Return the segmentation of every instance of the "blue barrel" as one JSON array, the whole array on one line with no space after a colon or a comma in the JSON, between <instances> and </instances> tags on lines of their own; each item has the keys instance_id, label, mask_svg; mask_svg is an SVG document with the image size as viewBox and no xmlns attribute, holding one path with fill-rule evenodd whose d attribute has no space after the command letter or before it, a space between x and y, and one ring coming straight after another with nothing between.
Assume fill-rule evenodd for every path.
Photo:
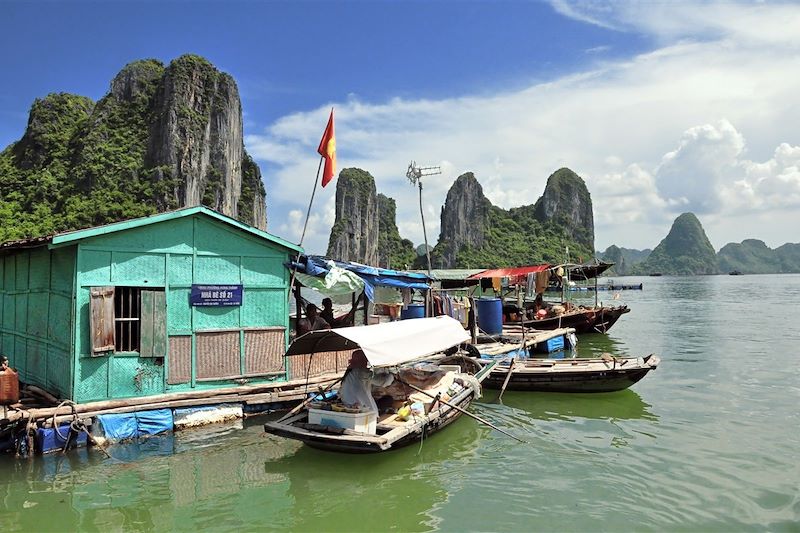
<instances>
[{"instance_id":1,"label":"blue barrel","mask_svg":"<svg viewBox=\"0 0 800 533\"><path fill-rule=\"evenodd\" d=\"M484 332L488 334L498 334L502 333L503 318L502 309L502 301L498 298L480 298L475 301L477 312L477 319L479 328Z\"/></svg>"},{"instance_id":2,"label":"blue barrel","mask_svg":"<svg viewBox=\"0 0 800 533\"><path fill-rule=\"evenodd\" d=\"M406 308L402 309L401 314L401 320L420 318L425 318L425 304L409 304Z\"/></svg>"}]
</instances>

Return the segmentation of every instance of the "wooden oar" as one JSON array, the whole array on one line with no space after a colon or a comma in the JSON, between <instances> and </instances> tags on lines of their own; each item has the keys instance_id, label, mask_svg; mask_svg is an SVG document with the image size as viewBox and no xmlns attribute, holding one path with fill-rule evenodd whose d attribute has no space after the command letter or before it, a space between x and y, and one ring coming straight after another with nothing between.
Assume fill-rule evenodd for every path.
<instances>
[{"instance_id":1,"label":"wooden oar","mask_svg":"<svg viewBox=\"0 0 800 533\"><path fill-rule=\"evenodd\" d=\"M515 366L515 359L512 357L509 364L509 369L507 373L499 394L495 402L500 402L503 394L509 382Z\"/></svg>"},{"instance_id":2,"label":"wooden oar","mask_svg":"<svg viewBox=\"0 0 800 533\"><path fill-rule=\"evenodd\" d=\"M479 422L484 424L493 429L522 443L525 443L525 441L501 429L482 418L469 412L464 409L441 398L438 401L474 419ZM433 399L436 398L424 390L405 381L397 379L402 383L419 392Z\"/></svg>"}]
</instances>

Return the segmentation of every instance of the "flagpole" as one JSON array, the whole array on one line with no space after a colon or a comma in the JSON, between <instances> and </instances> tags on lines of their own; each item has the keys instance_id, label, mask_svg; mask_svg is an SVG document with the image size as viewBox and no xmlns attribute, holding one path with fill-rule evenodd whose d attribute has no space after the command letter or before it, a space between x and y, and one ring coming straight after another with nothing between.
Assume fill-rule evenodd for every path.
<instances>
[{"instance_id":1,"label":"flagpole","mask_svg":"<svg viewBox=\"0 0 800 533\"><path fill-rule=\"evenodd\" d=\"M299 245L301 248L303 242L306 231L315 194L319 181L320 173L324 159L326 159L321 155L314 186L308 207L307 214L304 224Z\"/></svg>"},{"instance_id":2,"label":"flagpole","mask_svg":"<svg viewBox=\"0 0 800 533\"><path fill-rule=\"evenodd\" d=\"M320 173L324 159L326 159L321 155L314 186L310 200L300 240L298 246L301 247L304 239L315 195L316 190L318 186ZM291 296L294 286L297 270L295 266L292 270L292 274L290 282L290 290L287 299L291 298ZM296 312L299 320L299 308ZM298 251L297 262L299 260L300 255Z\"/></svg>"}]
</instances>

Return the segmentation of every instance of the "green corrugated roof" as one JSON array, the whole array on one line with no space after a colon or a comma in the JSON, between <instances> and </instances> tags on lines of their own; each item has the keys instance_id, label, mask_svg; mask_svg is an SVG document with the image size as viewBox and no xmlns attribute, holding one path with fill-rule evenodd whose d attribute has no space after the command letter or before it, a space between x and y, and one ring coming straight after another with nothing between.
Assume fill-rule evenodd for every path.
<instances>
[{"instance_id":1,"label":"green corrugated roof","mask_svg":"<svg viewBox=\"0 0 800 533\"><path fill-rule=\"evenodd\" d=\"M113 223L106 225L68 232L58 234L52 237L52 246L58 246L89 238L144 226L185 217L202 214L236 227L241 230L302 254L304 250L297 245L279 237L253 227L203 206L196 206L158 214L150 216Z\"/></svg>"}]
</instances>

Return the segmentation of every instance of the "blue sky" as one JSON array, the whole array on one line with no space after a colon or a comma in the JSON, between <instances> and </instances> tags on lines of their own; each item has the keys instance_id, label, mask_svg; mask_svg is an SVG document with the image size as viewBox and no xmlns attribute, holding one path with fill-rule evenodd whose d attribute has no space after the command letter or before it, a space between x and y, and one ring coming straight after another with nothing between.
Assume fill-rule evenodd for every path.
<instances>
[{"instance_id":1,"label":"blue sky","mask_svg":"<svg viewBox=\"0 0 800 533\"><path fill-rule=\"evenodd\" d=\"M246 147L261 165L267 188L270 231L296 241L316 168L315 150L331 105L336 106L339 167L357 166L373 173L380 191L397 199L400 233L418 243L422 241L414 192L403 177L409 161L442 166L444 173L426 184L426 207L430 241L438 237L438 213L449 185L461 172L474 171L492 202L507 208L537 200L550 173L565 165L582 174L593 196L599 249L613 243L639 248L656 246L680 211L696 211L715 246L756 236L773 245L796 240L800 195L798 107L798 7L792 4L571 2L545 2L4 2L0 30L0 71L6 81L0 89L0 146L5 146L21 137L32 99L58 90L101 98L114 75L129 61L152 56L166 62L186 52L202 55L238 81L245 118ZM319 193L306 244L311 251L324 251L333 211L334 186Z\"/></svg>"}]
</instances>

